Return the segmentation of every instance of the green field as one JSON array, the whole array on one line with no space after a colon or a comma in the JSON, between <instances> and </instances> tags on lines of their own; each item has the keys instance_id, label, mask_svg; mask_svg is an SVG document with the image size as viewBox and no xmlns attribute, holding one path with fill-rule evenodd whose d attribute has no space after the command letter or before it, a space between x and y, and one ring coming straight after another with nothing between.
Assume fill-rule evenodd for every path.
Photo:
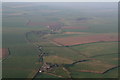
<instances>
[{"instance_id":1,"label":"green field","mask_svg":"<svg viewBox=\"0 0 120 80\"><path fill-rule=\"evenodd\" d=\"M89 57L93 57L98 55L98 56L102 55L100 56L107 54L117 54L118 52L118 42L99 42L97 43L98 42L94 43L83 44L71 47L72 48L75 50L80 52L84 54Z\"/></svg>"},{"instance_id":2,"label":"green field","mask_svg":"<svg viewBox=\"0 0 120 80\"><path fill-rule=\"evenodd\" d=\"M9 48L10 50L10 55L3 61L2 62L2 74L3 78L36 78L34 79L41 78L117 78L118 76L118 43L120 42L115 41L97 42L77 45L69 46L61 46L54 42L53 39L56 38L79 36L100 35L108 34L112 36L113 35L117 35L118 33L118 29L117 10L116 3L20 3L14 2L16 3L11 3L7 2L9 3L3 3L2 8L3 8L2 25L2 48ZM39 55L40 57L39 47L42 47L43 53L47 53L48 55L43 56L43 62L53 64L58 64L59 66L51 69L47 71L40 73L35 77L34 77L42 65L39 61ZM64 29L64 27L82 27L80 26L85 26L89 28L83 29ZM58 30L54 31L53 29L57 28L58 28L59 25L56 26L54 23L64 24L61 26L63 27ZM104 5L104 8L101 7L101 5ZM51 25L55 27L53 28L52 30ZM111 69L111 68L116 67L115 69ZM89 8L85 7L89 5ZM86 20L81 20L81 19L85 19ZM83 62L79 62L79 61L83 61ZM105 73L103 72L108 71Z\"/></svg>"}]
</instances>

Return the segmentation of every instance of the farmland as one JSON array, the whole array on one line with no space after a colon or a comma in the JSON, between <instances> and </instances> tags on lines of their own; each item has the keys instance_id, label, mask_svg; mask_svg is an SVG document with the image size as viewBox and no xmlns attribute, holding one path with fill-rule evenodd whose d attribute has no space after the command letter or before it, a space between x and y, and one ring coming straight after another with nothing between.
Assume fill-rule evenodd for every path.
<instances>
[{"instance_id":1,"label":"farmland","mask_svg":"<svg viewBox=\"0 0 120 80\"><path fill-rule=\"evenodd\" d=\"M118 60L118 49L119 39L118 41L117 10L116 3L98 3L97 7L92 7L97 5L94 3L16 3L18 2L12 3L3 3L3 12L2 21L3 25L2 34L2 47L0 50L2 50L3 58L2 62L3 78L30 78L34 79L41 78L118 78L118 67L119 69ZM103 4L105 8L101 8L101 4ZM90 8L86 8L86 4ZM70 6L74 4L76 6Z\"/></svg>"},{"instance_id":2,"label":"farmland","mask_svg":"<svg viewBox=\"0 0 120 80\"><path fill-rule=\"evenodd\" d=\"M108 41L118 41L118 38L117 37L119 36L115 35L111 35L107 34L109 35L104 34L100 35L98 34L99 35L85 36L77 37L79 36L75 37L70 37L60 38L56 38L52 40L55 41L55 42L64 46L78 45L80 44L91 43L95 42Z\"/></svg>"},{"instance_id":3,"label":"farmland","mask_svg":"<svg viewBox=\"0 0 120 80\"><path fill-rule=\"evenodd\" d=\"M10 53L9 54L9 49L3 48L4 49L0 49L0 50L2 53L1 54L3 55L0 55L0 59L4 59L8 57Z\"/></svg>"}]
</instances>

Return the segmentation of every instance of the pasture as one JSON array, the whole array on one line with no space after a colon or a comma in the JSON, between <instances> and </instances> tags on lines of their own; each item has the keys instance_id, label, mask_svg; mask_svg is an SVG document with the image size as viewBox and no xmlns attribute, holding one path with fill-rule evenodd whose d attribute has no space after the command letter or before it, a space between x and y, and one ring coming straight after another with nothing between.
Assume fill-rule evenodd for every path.
<instances>
[{"instance_id":1,"label":"pasture","mask_svg":"<svg viewBox=\"0 0 120 80\"><path fill-rule=\"evenodd\" d=\"M32 78L40 68L43 65L39 61L40 52L38 51L38 47L42 47L43 52L49 54L43 57L45 62L55 64L59 64L60 66L52 69L45 72L39 73L34 79L41 78L71 78L69 77L76 78L117 78L118 74L117 75L118 68L113 69L105 73L104 72L114 67L118 66L118 29L117 13L117 9L115 5L117 3L98 3L97 7L93 7L94 5L91 6L91 3L86 4L84 3L20 3L14 2L16 3L3 3L2 8L3 8L2 25L3 23L2 34L2 46L3 52L6 56L8 52L6 49L9 49L10 53L9 57L6 58L2 63L2 67L3 73L2 71L3 78ZM103 5L109 5L104 8L99 8ZM85 7L89 5L89 8ZM75 4L73 5L70 4Z\"/></svg>"},{"instance_id":2,"label":"pasture","mask_svg":"<svg viewBox=\"0 0 120 80\"><path fill-rule=\"evenodd\" d=\"M52 63L67 64L72 64L74 62L72 60L64 58L57 56L47 56L45 57L44 58L45 62Z\"/></svg>"},{"instance_id":3,"label":"pasture","mask_svg":"<svg viewBox=\"0 0 120 80\"><path fill-rule=\"evenodd\" d=\"M103 56L106 54L106 55L109 54L107 55L112 54L117 54L118 52L118 42L98 42L94 43L83 44L79 45L70 47L73 48L73 49L78 51L79 52L80 52L89 57L94 57L92 58L97 57L97 55L100 56L104 55Z\"/></svg>"}]
</instances>

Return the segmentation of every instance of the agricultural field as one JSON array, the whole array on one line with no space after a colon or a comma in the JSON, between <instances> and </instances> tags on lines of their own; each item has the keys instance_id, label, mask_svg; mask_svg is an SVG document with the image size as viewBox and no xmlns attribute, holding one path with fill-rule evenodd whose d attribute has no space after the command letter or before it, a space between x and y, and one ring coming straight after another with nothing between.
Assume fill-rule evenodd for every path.
<instances>
[{"instance_id":1,"label":"agricultural field","mask_svg":"<svg viewBox=\"0 0 120 80\"><path fill-rule=\"evenodd\" d=\"M7 48L3 48L3 50L1 47L0 52L1 52L3 53L0 53L1 55L0 54L0 59L4 59L7 58L8 54L9 56L9 50Z\"/></svg>"},{"instance_id":2,"label":"agricultural field","mask_svg":"<svg viewBox=\"0 0 120 80\"><path fill-rule=\"evenodd\" d=\"M14 3L5 2L2 6L3 10L2 21L3 26L2 31L2 48L0 49L2 56L0 56L0 60L2 57L2 78L30 78L34 80L41 78L118 78L118 71L119 67L118 60L118 46L119 42L118 37L118 32L117 7L117 3L96 3L92 2L88 3L36 3L33 2L29 3L20 2L22 3L12 2Z\"/></svg>"},{"instance_id":3,"label":"agricultural field","mask_svg":"<svg viewBox=\"0 0 120 80\"><path fill-rule=\"evenodd\" d=\"M53 41L61 45L65 46L69 46L82 44L89 43L98 42L111 41L118 41L118 36L113 34L114 35L110 34L96 34L98 35L93 35L89 36L91 35L87 36L83 36L79 37L80 36L74 37L69 37L61 38L57 38L53 39Z\"/></svg>"}]
</instances>

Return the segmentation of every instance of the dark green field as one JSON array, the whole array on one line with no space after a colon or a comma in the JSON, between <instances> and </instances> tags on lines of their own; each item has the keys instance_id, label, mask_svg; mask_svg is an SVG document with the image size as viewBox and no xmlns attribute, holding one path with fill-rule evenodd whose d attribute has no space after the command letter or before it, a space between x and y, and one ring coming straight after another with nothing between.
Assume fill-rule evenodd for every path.
<instances>
[{"instance_id":1,"label":"dark green field","mask_svg":"<svg viewBox=\"0 0 120 80\"><path fill-rule=\"evenodd\" d=\"M112 36L111 38L114 38L114 35L118 35L117 4L118 3L91 3L93 2L87 3L19 3L15 2L13 3L5 2L7 3L3 3L2 7L3 9L2 14L3 12L2 19L2 42L2 48L9 48L10 52L9 56L2 62L2 71L3 69L2 76L4 78L59 78L117 78L118 76L118 67L119 69L118 60L118 41L102 41L83 44L68 46L64 46L53 41L53 39L57 38L74 37L78 36L78 37L82 36L86 36L99 34L101 35L108 34ZM48 64L58 65L58 67L53 67L43 72L37 72L40 70L44 63L50 63ZM42 48L42 50L40 53L40 48ZM46 53L43 56L42 53ZM38 60L43 60L41 61Z\"/></svg>"}]
</instances>

